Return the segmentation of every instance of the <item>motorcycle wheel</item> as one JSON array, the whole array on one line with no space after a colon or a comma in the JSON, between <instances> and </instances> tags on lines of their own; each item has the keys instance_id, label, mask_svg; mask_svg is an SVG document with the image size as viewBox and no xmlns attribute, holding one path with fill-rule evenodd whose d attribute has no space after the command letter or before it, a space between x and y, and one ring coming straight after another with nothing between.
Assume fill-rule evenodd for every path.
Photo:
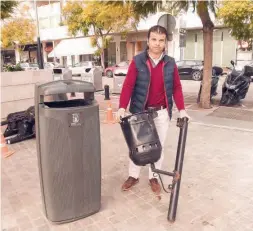
<instances>
[{"instance_id":1,"label":"motorcycle wheel","mask_svg":"<svg viewBox=\"0 0 253 231\"><path fill-rule=\"evenodd\" d=\"M220 105L222 105L226 106L230 105L231 101L232 101L231 98L230 96L229 98L229 94L226 94L222 95L222 97L220 101Z\"/></svg>"},{"instance_id":2,"label":"motorcycle wheel","mask_svg":"<svg viewBox=\"0 0 253 231\"><path fill-rule=\"evenodd\" d=\"M239 101L240 100L236 97L232 95L232 97L230 94L226 93L222 95L222 97L220 101L220 105L229 106L236 105Z\"/></svg>"}]
</instances>

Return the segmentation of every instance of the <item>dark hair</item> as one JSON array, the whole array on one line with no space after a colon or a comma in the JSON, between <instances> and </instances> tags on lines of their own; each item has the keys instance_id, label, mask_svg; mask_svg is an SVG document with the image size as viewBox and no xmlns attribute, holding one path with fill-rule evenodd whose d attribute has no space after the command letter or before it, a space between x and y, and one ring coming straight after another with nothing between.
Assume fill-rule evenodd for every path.
<instances>
[{"instance_id":1,"label":"dark hair","mask_svg":"<svg viewBox=\"0 0 253 231\"><path fill-rule=\"evenodd\" d=\"M159 33L160 34L165 34L166 36L167 41L168 39L168 33L166 29L166 28L163 27L159 25L154 25L156 26L151 27L148 32L148 40L150 37L151 32Z\"/></svg>"}]
</instances>

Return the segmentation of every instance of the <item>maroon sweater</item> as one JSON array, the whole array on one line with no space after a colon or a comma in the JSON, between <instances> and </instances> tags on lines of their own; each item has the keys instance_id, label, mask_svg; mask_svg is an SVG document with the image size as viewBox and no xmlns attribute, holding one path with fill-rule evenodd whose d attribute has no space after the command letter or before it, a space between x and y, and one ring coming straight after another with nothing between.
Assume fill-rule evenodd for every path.
<instances>
[{"instance_id":1,"label":"maroon sweater","mask_svg":"<svg viewBox=\"0 0 253 231\"><path fill-rule=\"evenodd\" d=\"M165 88L162 68L164 63L162 61L157 64L154 68L149 62L151 69L151 79L148 97L146 107L151 106L156 107L163 106L167 107L166 103ZM119 108L123 108L126 109L129 103L135 84L137 76L137 71L134 59L130 64L121 92L119 104ZM175 64L174 71L173 97L176 105L179 111L185 109L184 105L184 101L180 79L178 72L177 66Z\"/></svg>"}]
</instances>

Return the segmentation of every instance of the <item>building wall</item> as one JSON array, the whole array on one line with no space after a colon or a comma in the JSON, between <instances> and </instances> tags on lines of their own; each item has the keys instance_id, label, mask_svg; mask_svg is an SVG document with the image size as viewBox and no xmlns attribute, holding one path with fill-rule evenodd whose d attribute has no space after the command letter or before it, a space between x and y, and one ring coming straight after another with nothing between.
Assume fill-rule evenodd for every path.
<instances>
[{"instance_id":1,"label":"building wall","mask_svg":"<svg viewBox=\"0 0 253 231\"><path fill-rule=\"evenodd\" d=\"M34 89L36 83L43 83L53 81L53 76L51 70L40 70L36 71L29 71L7 72L1 72L1 80L0 84L1 90L1 119L6 118L9 113L26 110L29 107L34 105Z\"/></svg>"},{"instance_id":2,"label":"building wall","mask_svg":"<svg viewBox=\"0 0 253 231\"><path fill-rule=\"evenodd\" d=\"M222 29L218 29L214 30L213 37L213 64L216 65L226 66L230 65L230 60L236 58L236 45L237 43L235 39L229 35L229 29L225 28L220 28ZM188 30L187 33L186 42L186 46L184 50L184 59L190 59L203 60L203 56L204 52L203 47L203 34L202 30Z\"/></svg>"},{"instance_id":3,"label":"building wall","mask_svg":"<svg viewBox=\"0 0 253 231\"><path fill-rule=\"evenodd\" d=\"M38 11L39 23L40 29L50 28L54 28L59 26L60 25L61 17L61 7L59 2L55 2L57 3L53 3L45 5L38 7Z\"/></svg>"},{"instance_id":4,"label":"building wall","mask_svg":"<svg viewBox=\"0 0 253 231\"><path fill-rule=\"evenodd\" d=\"M194 33L190 32L187 32L186 42L186 46L184 52L184 59L193 59L197 58L195 56L195 33L193 32Z\"/></svg>"}]
</instances>

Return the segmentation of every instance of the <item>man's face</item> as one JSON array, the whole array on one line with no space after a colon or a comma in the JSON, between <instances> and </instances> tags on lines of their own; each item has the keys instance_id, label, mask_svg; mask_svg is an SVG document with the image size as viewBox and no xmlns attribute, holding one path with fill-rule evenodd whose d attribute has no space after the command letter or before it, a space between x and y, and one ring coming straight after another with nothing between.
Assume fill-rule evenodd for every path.
<instances>
[{"instance_id":1,"label":"man's face","mask_svg":"<svg viewBox=\"0 0 253 231\"><path fill-rule=\"evenodd\" d=\"M166 36L167 35L154 32L152 32L151 31L150 36L148 40L148 44L147 42L149 49L149 51L152 53L156 54L160 54L164 51L166 42Z\"/></svg>"}]
</instances>

